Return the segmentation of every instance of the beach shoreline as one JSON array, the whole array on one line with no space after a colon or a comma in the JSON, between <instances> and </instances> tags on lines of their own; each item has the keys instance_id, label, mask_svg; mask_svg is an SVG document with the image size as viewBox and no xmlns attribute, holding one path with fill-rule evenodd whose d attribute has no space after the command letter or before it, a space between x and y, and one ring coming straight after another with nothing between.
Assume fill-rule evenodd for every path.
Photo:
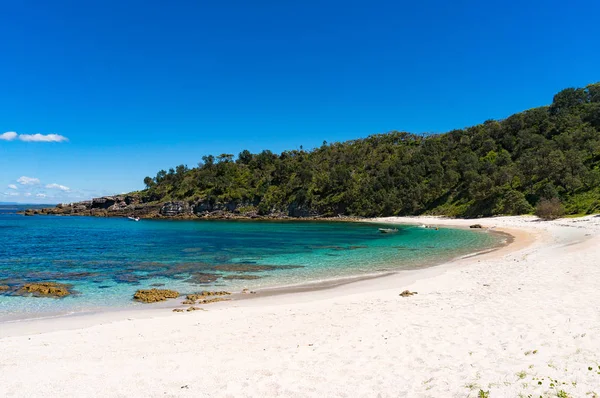
<instances>
[{"instance_id":1,"label":"beach shoreline","mask_svg":"<svg viewBox=\"0 0 600 398\"><path fill-rule=\"evenodd\" d=\"M21 396L42 390L41 396L65 395L224 396L373 396L477 396L478 390L490 391L490 396L555 396L559 388L574 397L599 393L600 374L587 369L599 366L600 342L594 332L600 329L598 280L600 269L595 263L600 253L600 218L592 216L541 223L532 216L479 219L477 224L513 235L515 241L497 250L414 271L345 284L328 289L272 295L204 306L206 310L180 314L160 309L119 315L104 314L2 325L0 347L9 359L0 369L6 382L0 383L0 394L7 396ZM420 217L376 219L372 222L432 224L463 228L474 221ZM404 289L419 293L409 297L398 296ZM194 366L199 359L210 366Z\"/></svg>"},{"instance_id":2,"label":"beach shoreline","mask_svg":"<svg viewBox=\"0 0 600 398\"><path fill-rule=\"evenodd\" d=\"M471 230L475 233L491 233L504 237L502 241L491 247L451 258L432 262L413 269L403 269L385 268L383 263L381 271L376 271L291 284L276 285L247 290L249 294L244 294L240 291L230 290L231 295L227 297L229 301L219 303L218 306L228 306L240 301L253 300L266 297L304 293L313 293L317 291L335 289L344 285L361 283L366 281L394 276L399 279L411 280L418 277L426 269L438 267L472 257L490 256L494 253L509 250L530 240L529 235L518 230L510 231L483 228ZM135 307L125 306L91 308L87 310L65 312L30 314L24 318L17 315L0 318L0 337L7 334L11 324L24 325L28 323L55 323L53 330L60 330L61 318L67 318L66 325L78 324L76 320L83 320L82 324L89 325L94 324L94 318L98 318L98 323L107 319L116 320L133 317L138 318L145 318L149 316L156 316L157 311L171 311L175 309L185 309L190 306L180 305L187 295L183 294L177 298L158 303L144 304ZM422 224L419 217L403 218L398 221L394 218L387 218L363 219L360 223L368 223L376 225L400 224L416 227ZM442 228L469 229L464 223L445 223L437 226ZM197 291L208 290L222 290L222 289L206 287ZM375 284L366 283L368 287L375 289ZM518 241L513 234L519 236ZM211 303L211 307L217 306Z\"/></svg>"}]
</instances>

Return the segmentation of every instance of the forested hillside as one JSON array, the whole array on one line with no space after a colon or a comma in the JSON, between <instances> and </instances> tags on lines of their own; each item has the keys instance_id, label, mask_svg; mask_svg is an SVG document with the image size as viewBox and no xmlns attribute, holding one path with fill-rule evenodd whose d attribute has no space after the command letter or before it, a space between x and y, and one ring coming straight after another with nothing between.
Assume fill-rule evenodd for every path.
<instances>
[{"instance_id":1,"label":"forested hillside","mask_svg":"<svg viewBox=\"0 0 600 398\"><path fill-rule=\"evenodd\" d=\"M311 151L291 150L277 155L267 150L255 155L245 150L238 155L204 156L199 166L191 169L182 165L168 171L161 170L154 178L148 177L143 181L148 188L139 194L144 202L184 201L194 206L201 202L207 209L233 203L238 211L254 211L260 214L279 212L294 214L375 216L429 214L464 216L529 213L541 198L560 198L568 213L600 213L600 83L577 89L569 88L556 94L551 105L521 112L501 121L490 120L478 125L437 135L421 136L403 132L392 132L346 142L325 144Z\"/></svg>"}]
</instances>

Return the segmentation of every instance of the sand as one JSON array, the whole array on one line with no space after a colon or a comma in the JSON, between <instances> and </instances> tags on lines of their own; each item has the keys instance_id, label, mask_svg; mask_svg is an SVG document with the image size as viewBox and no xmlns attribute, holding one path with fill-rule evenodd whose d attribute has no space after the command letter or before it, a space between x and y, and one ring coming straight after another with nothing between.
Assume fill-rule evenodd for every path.
<instances>
[{"instance_id":1,"label":"sand","mask_svg":"<svg viewBox=\"0 0 600 398\"><path fill-rule=\"evenodd\" d=\"M166 309L114 313L0 324L0 397L108 396L147 397L261 396L430 397L477 397L480 391L489 391L489 397L561 397L595 397L600 390L600 217L539 222L533 217L507 217L476 220L484 226L514 234L515 242L492 253L461 259L436 267L350 283L329 289L266 297L204 306L207 311L174 314ZM473 221L426 218L389 218L376 221L456 226L469 226ZM409 297L398 296L404 289L419 293Z\"/></svg>"}]
</instances>

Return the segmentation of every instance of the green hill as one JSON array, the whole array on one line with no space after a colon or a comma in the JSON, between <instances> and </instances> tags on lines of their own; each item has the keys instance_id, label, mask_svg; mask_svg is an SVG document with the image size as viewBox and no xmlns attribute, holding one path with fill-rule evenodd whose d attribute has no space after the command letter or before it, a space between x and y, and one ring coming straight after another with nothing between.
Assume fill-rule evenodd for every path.
<instances>
[{"instance_id":1,"label":"green hill","mask_svg":"<svg viewBox=\"0 0 600 398\"><path fill-rule=\"evenodd\" d=\"M138 193L143 203L182 201L197 207L197 212L218 209L262 214L321 215L387 216L393 215L438 214L464 217L528 213L542 198L558 198L564 205L568 214L600 212L600 82L583 88L568 88L556 94L551 105L528 110L499 121L490 120L478 125L437 135L423 136L395 131L346 142L325 144L311 151L293 150L275 154L267 150L257 154L243 151L236 157L230 154L203 157L198 167L190 168L182 165L168 171L161 170L154 178L145 177L146 190Z\"/></svg>"}]
</instances>

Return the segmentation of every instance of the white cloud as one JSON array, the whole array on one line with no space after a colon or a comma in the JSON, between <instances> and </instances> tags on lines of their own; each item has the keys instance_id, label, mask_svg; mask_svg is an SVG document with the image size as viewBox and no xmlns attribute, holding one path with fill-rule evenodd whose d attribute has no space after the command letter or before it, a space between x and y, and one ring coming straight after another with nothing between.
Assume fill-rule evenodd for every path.
<instances>
[{"instance_id":1,"label":"white cloud","mask_svg":"<svg viewBox=\"0 0 600 398\"><path fill-rule=\"evenodd\" d=\"M68 141L67 137L61 135L55 134L50 134L44 135L39 133L37 134L22 134L18 135L18 139L22 141L29 142L61 142Z\"/></svg>"},{"instance_id":2,"label":"white cloud","mask_svg":"<svg viewBox=\"0 0 600 398\"><path fill-rule=\"evenodd\" d=\"M17 133L13 132L6 132L2 134L0 134L0 140L10 141L14 140L17 136Z\"/></svg>"},{"instance_id":3,"label":"white cloud","mask_svg":"<svg viewBox=\"0 0 600 398\"><path fill-rule=\"evenodd\" d=\"M34 178L23 176L16 181L23 185L35 185L40 183L40 181L38 178Z\"/></svg>"},{"instance_id":4,"label":"white cloud","mask_svg":"<svg viewBox=\"0 0 600 398\"><path fill-rule=\"evenodd\" d=\"M11 196L19 196L19 193L17 192L5 192L4 195Z\"/></svg>"},{"instance_id":5,"label":"white cloud","mask_svg":"<svg viewBox=\"0 0 600 398\"><path fill-rule=\"evenodd\" d=\"M38 134L18 134L15 132L6 132L0 135L0 140L8 141L12 141L16 139L26 142L61 142L68 141L67 137L57 134L45 134L47 135L36 133Z\"/></svg>"},{"instance_id":6,"label":"white cloud","mask_svg":"<svg viewBox=\"0 0 600 398\"><path fill-rule=\"evenodd\" d=\"M47 184L45 187L49 189L59 189L63 191L69 191L70 189L70 188L63 185L58 184L54 183L52 184Z\"/></svg>"},{"instance_id":7,"label":"white cloud","mask_svg":"<svg viewBox=\"0 0 600 398\"><path fill-rule=\"evenodd\" d=\"M29 193L25 193L24 196L29 197L32 195L32 194L28 192Z\"/></svg>"},{"instance_id":8,"label":"white cloud","mask_svg":"<svg viewBox=\"0 0 600 398\"><path fill-rule=\"evenodd\" d=\"M37 196L35 197L45 198L46 196L45 194L39 193L35 195Z\"/></svg>"},{"instance_id":9,"label":"white cloud","mask_svg":"<svg viewBox=\"0 0 600 398\"><path fill-rule=\"evenodd\" d=\"M19 189L18 188L15 184L10 184L9 183L8 188L15 190Z\"/></svg>"}]
</instances>

